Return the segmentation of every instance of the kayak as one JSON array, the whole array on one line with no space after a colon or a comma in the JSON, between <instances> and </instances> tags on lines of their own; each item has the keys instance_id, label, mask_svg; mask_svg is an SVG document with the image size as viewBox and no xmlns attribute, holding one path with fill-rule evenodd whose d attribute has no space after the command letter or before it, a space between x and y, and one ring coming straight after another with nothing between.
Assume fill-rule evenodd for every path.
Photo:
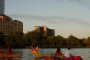
<instances>
[{"instance_id":1,"label":"kayak","mask_svg":"<svg viewBox=\"0 0 90 60\"><path fill-rule=\"evenodd\" d=\"M43 56L50 57L54 57L55 56L59 58L63 58L64 56L64 54L60 55L62 56L58 55L49 54L45 54L35 53L35 57L38 58L43 58Z\"/></svg>"},{"instance_id":2,"label":"kayak","mask_svg":"<svg viewBox=\"0 0 90 60\"><path fill-rule=\"evenodd\" d=\"M0 54L0 57L18 57L18 58L22 56L19 54L8 54L10 55L6 54Z\"/></svg>"},{"instance_id":3,"label":"kayak","mask_svg":"<svg viewBox=\"0 0 90 60\"><path fill-rule=\"evenodd\" d=\"M31 50L31 53L37 53L37 51L35 51Z\"/></svg>"},{"instance_id":4,"label":"kayak","mask_svg":"<svg viewBox=\"0 0 90 60\"><path fill-rule=\"evenodd\" d=\"M44 59L45 57L45 60L84 60L80 57L82 56L72 56L66 59L63 58L63 59L50 57L43 56Z\"/></svg>"}]
</instances>

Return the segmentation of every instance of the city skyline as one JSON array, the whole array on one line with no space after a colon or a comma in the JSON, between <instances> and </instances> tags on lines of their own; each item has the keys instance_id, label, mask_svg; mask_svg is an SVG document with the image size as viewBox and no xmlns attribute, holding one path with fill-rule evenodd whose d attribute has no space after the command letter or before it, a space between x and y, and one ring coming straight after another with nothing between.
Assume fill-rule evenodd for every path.
<instances>
[{"instance_id":1,"label":"city skyline","mask_svg":"<svg viewBox=\"0 0 90 60\"><path fill-rule=\"evenodd\" d=\"M11 16L14 20L18 20L23 21L24 25L24 33L26 33L26 32L34 30L34 26L43 26L43 25L48 27L52 29L55 29L55 36L60 35L66 38L70 35L72 34L73 35L77 37L78 38L86 38L90 36L90 19L89 21L90 17L89 18L90 14L90 1L88 0L37 0L39 1L35 0L26 0L28 1L24 0L14 1L10 0L6 1L8 0L5 0L5 14Z\"/></svg>"}]
</instances>

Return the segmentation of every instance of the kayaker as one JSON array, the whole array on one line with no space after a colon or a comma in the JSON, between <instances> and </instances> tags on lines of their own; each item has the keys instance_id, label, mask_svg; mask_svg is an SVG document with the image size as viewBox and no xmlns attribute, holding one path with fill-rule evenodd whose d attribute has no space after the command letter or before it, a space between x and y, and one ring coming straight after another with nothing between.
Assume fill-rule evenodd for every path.
<instances>
[{"instance_id":1,"label":"kayaker","mask_svg":"<svg viewBox=\"0 0 90 60\"><path fill-rule=\"evenodd\" d=\"M37 51L36 47L34 47L34 51Z\"/></svg>"},{"instance_id":2,"label":"kayaker","mask_svg":"<svg viewBox=\"0 0 90 60\"><path fill-rule=\"evenodd\" d=\"M31 49L32 54L33 53L37 53L38 52L35 46L32 51Z\"/></svg>"},{"instance_id":3,"label":"kayaker","mask_svg":"<svg viewBox=\"0 0 90 60\"><path fill-rule=\"evenodd\" d=\"M5 53L9 54L13 54L13 52L11 48L12 47L8 47L8 51Z\"/></svg>"},{"instance_id":4,"label":"kayaker","mask_svg":"<svg viewBox=\"0 0 90 60\"><path fill-rule=\"evenodd\" d=\"M71 49L71 45L68 45L67 48L68 49L65 53L64 58L67 58L71 56L75 56L74 50L73 52Z\"/></svg>"},{"instance_id":5,"label":"kayaker","mask_svg":"<svg viewBox=\"0 0 90 60\"><path fill-rule=\"evenodd\" d=\"M61 49L58 47L56 51L55 55L62 55Z\"/></svg>"}]
</instances>

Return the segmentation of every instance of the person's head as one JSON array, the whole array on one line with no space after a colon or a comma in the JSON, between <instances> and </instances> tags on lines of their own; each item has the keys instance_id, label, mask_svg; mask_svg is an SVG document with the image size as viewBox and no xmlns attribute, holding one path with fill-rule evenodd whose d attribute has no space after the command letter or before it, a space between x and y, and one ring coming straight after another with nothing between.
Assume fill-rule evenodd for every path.
<instances>
[{"instance_id":1,"label":"person's head","mask_svg":"<svg viewBox=\"0 0 90 60\"><path fill-rule=\"evenodd\" d=\"M59 53L60 52L60 48L58 46L57 48L57 52Z\"/></svg>"},{"instance_id":2,"label":"person's head","mask_svg":"<svg viewBox=\"0 0 90 60\"><path fill-rule=\"evenodd\" d=\"M67 47L69 51L71 49L71 45L69 45Z\"/></svg>"},{"instance_id":3,"label":"person's head","mask_svg":"<svg viewBox=\"0 0 90 60\"><path fill-rule=\"evenodd\" d=\"M11 50L11 47L9 45L8 49Z\"/></svg>"}]
</instances>

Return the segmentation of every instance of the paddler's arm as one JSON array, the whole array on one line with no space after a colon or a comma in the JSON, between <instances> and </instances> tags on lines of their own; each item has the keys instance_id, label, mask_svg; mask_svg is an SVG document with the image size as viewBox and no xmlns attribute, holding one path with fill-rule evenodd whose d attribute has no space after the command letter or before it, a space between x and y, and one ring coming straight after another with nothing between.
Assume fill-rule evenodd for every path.
<instances>
[{"instance_id":1,"label":"paddler's arm","mask_svg":"<svg viewBox=\"0 0 90 60\"><path fill-rule=\"evenodd\" d=\"M9 50L6 52L3 53L6 54L10 51Z\"/></svg>"},{"instance_id":2,"label":"paddler's arm","mask_svg":"<svg viewBox=\"0 0 90 60\"><path fill-rule=\"evenodd\" d=\"M60 49L60 57L62 55L62 51Z\"/></svg>"}]
</instances>

